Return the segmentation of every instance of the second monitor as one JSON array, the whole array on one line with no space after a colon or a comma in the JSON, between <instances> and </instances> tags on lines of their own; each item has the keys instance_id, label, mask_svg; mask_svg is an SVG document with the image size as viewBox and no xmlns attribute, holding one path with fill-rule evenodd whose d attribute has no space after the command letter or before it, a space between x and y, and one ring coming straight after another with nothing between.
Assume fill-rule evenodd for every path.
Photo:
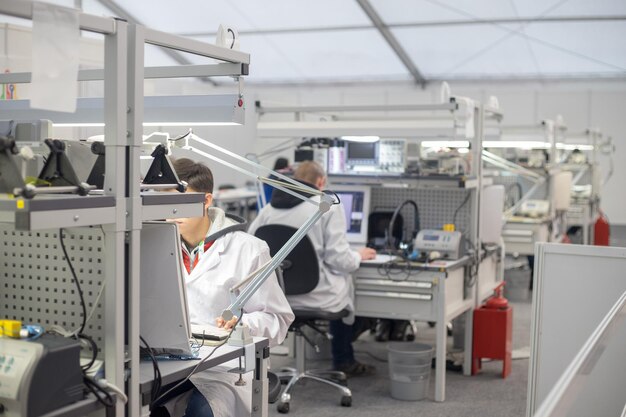
<instances>
[{"instance_id":1,"label":"second monitor","mask_svg":"<svg viewBox=\"0 0 626 417\"><path fill-rule=\"evenodd\" d=\"M346 225L347 240L351 243L360 245L364 245L367 241L368 219L370 204L370 186L338 185L330 187L339 197L343 206Z\"/></svg>"}]
</instances>

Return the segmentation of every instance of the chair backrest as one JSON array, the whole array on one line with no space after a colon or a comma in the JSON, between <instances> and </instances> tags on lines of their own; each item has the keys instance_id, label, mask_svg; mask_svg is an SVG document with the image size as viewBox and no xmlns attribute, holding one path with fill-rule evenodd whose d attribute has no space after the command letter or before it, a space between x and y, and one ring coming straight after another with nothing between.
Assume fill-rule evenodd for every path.
<instances>
[{"instance_id":1,"label":"chair backrest","mask_svg":"<svg viewBox=\"0 0 626 417\"><path fill-rule=\"evenodd\" d=\"M311 292L318 285L319 279L319 267L317 255L313 246L307 235L301 240L280 265L283 271L284 291L286 295L297 295ZM297 229L293 227L279 224L271 224L259 227L255 233L255 236L263 240L268 244L272 258L295 233Z\"/></svg>"}]
</instances>

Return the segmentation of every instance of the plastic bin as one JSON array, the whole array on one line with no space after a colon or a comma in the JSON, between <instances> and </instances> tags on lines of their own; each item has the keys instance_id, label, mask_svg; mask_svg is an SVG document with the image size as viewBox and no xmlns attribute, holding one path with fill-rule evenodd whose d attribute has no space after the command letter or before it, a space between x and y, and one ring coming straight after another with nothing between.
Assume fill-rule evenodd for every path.
<instances>
[{"instance_id":1,"label":"plastic bin","mask_svg":"<svg viewBox=\"0 0 626 417\"><path fill-rule=\"evenodd\" d=\"M428 392L432 357L434 349L429 345L414 343L398 342L388 343L387 350L388 350L391 396L396 399L411 401L421 400L426 398Z\"/></svg>"}]
</instances>

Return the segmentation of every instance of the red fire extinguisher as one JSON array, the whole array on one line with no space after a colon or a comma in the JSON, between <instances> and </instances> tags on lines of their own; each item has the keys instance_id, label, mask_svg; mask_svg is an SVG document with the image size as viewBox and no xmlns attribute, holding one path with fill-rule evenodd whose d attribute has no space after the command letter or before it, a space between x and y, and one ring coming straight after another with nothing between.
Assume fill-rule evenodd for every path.
<instances>
[{"instance_id":1,"label":"red fire extinguisher","mask_svg":"<svg viewBox=\"0 0 626 417\"><path fill-rule=\"evenodd\" d=\"M610 238L610 225L608 219L602 210L598 210L598 216L594 224L594 245L601 246L609 246Z\"/></svg>"}]
</instances>

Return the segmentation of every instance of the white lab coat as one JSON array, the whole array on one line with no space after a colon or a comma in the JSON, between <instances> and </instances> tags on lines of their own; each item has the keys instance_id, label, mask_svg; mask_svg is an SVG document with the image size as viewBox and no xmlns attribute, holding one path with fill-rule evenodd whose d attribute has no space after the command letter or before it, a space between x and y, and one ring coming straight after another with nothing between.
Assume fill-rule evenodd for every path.
<instances>
[{"instance_id":1,"label":"white lab coat","mask_svg":"<svg viewBox=\"0 0 626 417\"><path fill-rule=\"evenodd\" d=\"M351 249L346 237L346 226L344 213L341 205L333 205L309 231L308 236L318 256L320 271L320 280L317 287L310 293L299 295L291 295L287 297L292 308L297 309L319 309L330 312L338 312L345 308L354 313L354 287L350 273L358 269L361 259L358 252ZM316 204L314 205L304 201L292 208L275 208L271 204L264 207L252 223L248 233L253 234L261 226L271 224L281 224L299 228L317 209L319 197L310 197ZM353 320L353 314L345 321L350 325Z\"/></svg>"},{"instance_id":2,"label":"white lab coat","mask_svg":"<svg viewBox=\"0 0 626 417\"><path fill-rule=\"evenodd\" d=\"M200 258L190 275L185 270L185 278L191 323L200 324L215 324L215 320L231 302L229 290L270 259L269 249L266 243L242 231L235 231L218 238L213 244ZM276 276L272 274L254 295L249 300L244 307L243 323L249 326L251 335L269 338L270 347L282 343L287 333L289 326L294 319L294 315L278 283ZM251 393L251 373L245 376L249 382L243 387L234 386L234 382L238 379L238 374L228 374L223 372L238 366L238 362L226 364L218 370L214 369L202 372L192 377L192 381L208 400L216 417L238 417L249 413ZM209 208L209 215L213 223L206 237L238 223L226 217L220 208Z\"/></svg>"}]
</instances>

